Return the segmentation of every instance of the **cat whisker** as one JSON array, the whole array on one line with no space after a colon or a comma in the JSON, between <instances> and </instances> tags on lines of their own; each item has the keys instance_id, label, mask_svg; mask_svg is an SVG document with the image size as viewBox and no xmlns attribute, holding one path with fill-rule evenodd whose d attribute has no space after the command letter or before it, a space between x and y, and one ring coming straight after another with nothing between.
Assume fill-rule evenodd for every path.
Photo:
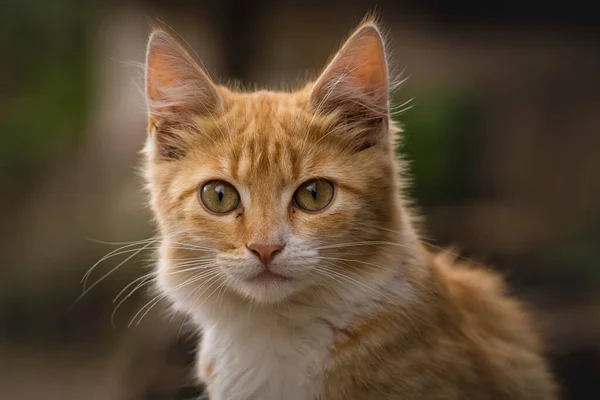
<instances>
[{"instance_id":1,"label":"cat whisker","mask_svg":"<svg viewBox=\"0 0 600 400\"><path fill-rule=\"evenodd\" d=\"M74 303L71 307L71 309L92 289L103 281L114 272L118 269L124 264L142 251L153 242L149 242L148 244L138 250L107 272L81 293L81 295L76 299Z\"/></svg>"},{"instance_id":2,"label":"cat whisker","mask_svg":"<svg viewBox=\"0 0 600 400\"><path fill-rule=\"evenodd\" d=\"M186 313L178 331L178 333L177 337L179 338L180 335L184 325L187 321L190 315L190 313ZM203 285L198 285L198 287L197 287L190 292L185 298L186 299L193 295L198 291L199 291L202 286ZM206 284L211 283L209 282L216 278L217 274L216 271L213 276L209 276L205 283ZM195 308L195 306L198 300L200 295L194 297L193 304L193 308ZM173 316L170 321L171 323L173 320Z\"/></svg>"},{"instance_id":3,"label":"cat whisker","mask_svg":"<svg viewBox=\"0 0 600 400\"><path fill-rule=\"evenodd\" d=\"M441 252L449 250L447 247L443 247L432 243L435 239L421 235L419 235L419 239L422 241L428 246L435 249ZM456 254L456 259L461 260L479 267L486 268L486 265L473 259ZM385 231L398 234L404 233L400 231L374 225L370 225L363 223L363 225L366 225L373 229ZM408 245L407 248L411 248Z\"/></svg>"},{"instance_id":4,"label":"cat whisker","mask_svg":"<svg viewBox=\"0 0 600 400\"><path fill-rule=\"evenodd\" d=\"M198 299L202 297L204 293L218 282L218 280L215 280L207 287L197 296L198 298ZM204 303L208 300L214 291L214 290L212 291L210 295L206 297L203 301L197 308L201 308ZM218 275L217 276L218 278Z\"/></svg>"},{"instance_id":5,"label":"cat whisker","mask_svg":"<svg viewBox=\"0 0 600 400\"><path fill-rule=\"evenodd\" d=\"M358 242L348 242L323 246L315 247L314 250L331 249L359 246L382 245L388 245L406 248L410 249L410 247L404 244L400 243L391 242L383 241L362 241Z\"/></svg>"},{"instance_id":6,"label":"cat whisker","mask_svg":"<svg viewBox=\"0 0 600 400\"><path fill-rule=\"evenodd\" d=\"M108 273L95 282L93 287L117 269L143 251L148 250L155 250L160 248L160 246L155 246L156 243L161 240L160 237L131 242L125 242L125 245L108 253L90 267L82 278L83 289L85 294L91 287L87 289L87 283L94 270L103 262L111 258L124 254L133 253L117 266ZM216 249L207 247L177 242L172 242L177 246L170 246L170 248L192 251L211 251L215 253ZM138 248L128 248L142 244L145 244ZM80 300L79 298L76 302Z\"/></svg>"},{"instance_id":7,"label":"cat whisker","mask_svg":"<svg viewBox=\"0 0 600 400\"><path fill-rule=\"evenodd\" d=\"M210 264L214 263L214 258L212 257L208 257L210 258L200 258L187 261L173 264L169 265L170 269L176 269L192 265L192 266L200 263L201 264Z\"/></svg>"},{"instance_id":8,"label":"cat whisker","mask_svg":"<svg viewBox=\"0 0 600 400\"><path fill-rule=\"evenodd\" d=\"M86 273L82 279L83 287L83 293L79 296L75 302L75 304L83 298L83 296L117 270L140 253L146 250L152 250L158 247L151 247L152 242L149 243L139 248L124 250L120 251L116 253L112 252L102 258L91 267ZM87 282L90 278L91 274L98 266L102 262L114 257L129 253L133 253L127 257L116 266L103 275L91 285L87 288Z\"/></svg>"},{"instance_id":9,"label":"cat whisker","mask_svg":"<svg viewBox=\"0 0 600 400\"><path fill-rule=\"evenodd\" d=\"M195 279L200 276L204 277L202 278L210 277L211 281L216 275L217 277L218 271L215 269L209 269L205 274L197 275L196 275L192 278ZM202 285L199 285L199 286L195 288L187 294L183 301L186 301L189 297L193 296L196 292L202 288ZM204 282L207 283L209 282Z\"/></svg>"},{"instance_id":10,"label":"cat whisker","mask_svg":"<svg viewBox=\"0 0 600 400\"><path fill-rule=\"evenodd\" d=\"M132 242L110 252L104 256L93 265L87 271L82 278L81 283L83 283L83 288L85 291L87 281L89 277L96 267L101 263L106 260L115 256L129 252L122 249L124 249L144 243L146 244L141 248L143 249L147 248L150 244L155 243L157 239L147 240ZM137 248L136 249L132 249L129 251L134 252L138 250ZM120 251L123 250L124 253Z\"/></svg>"},{"instance_id":11,"label":"cat whisker","mask_svg":"<svg viewBox=\"0 0 600 400\"><path fill-rule=\"evenodd\" d=\"M375 264L365 262L360 260L340 258L330 257L323 257L326 259L336 260L341 261L356 262L361 264L375 267L383 270L393 272L398 270L394 268L389 268ZM412 280L407 281L407 282L420 288L429 293L432 293L431 289L423 285L419 282ZM352 267L357 268L356 265Z\"/></svg>"},{"instance_id":12,"label":"cat whisker","mask_svg":"<svg viewBox=\"0 0 600 400\"><path fill-rule=\"evenodd\" d=\"M346 281L344 280L340 280L336 275L332 274L330 270L326 270L317 268L313 271L320 275L328 279L330 279L336 282L340 285L342 289L347 290L352 290L352 286ZM325 284L324 288L325 288L329 291L331 291L330 282L324 280Z\"/></svg>"},{"instance_id":13,"label":"cat whisker","mask_svg":"<svg viewBox=\"0 0 600 400\"><path fill-rule=\"evenodd\" d=\"M361 286L367 289L375 292L379 295L385 298L388 298L388 296L378 290L373 286L360 281L360 280L351 277L341 272L330 268L340 268L333 263L329 263L325 262L325 267L328 272L348 281L353 283L358 286Z\"/></svg>"},{"instance_id":14,"label":"cat whisker","mask_svg":"<svg viewBox=\"0 0 600 400\"><path fill-rule=\"evenodd\" d=\"M143 306L133 317L128 325L130 327L135 323L136 326L138 326L142 320L154 306L164 299L168 297L171 292L178 290L183 287L190 284L194 283L205 278L205 275L197 276L188 279L182 283L175 286L166 292L161 293L157 295ZM138 320L138 316L143 312L143 313Z\"/></svg>"},{"instance_id":15,"label":"cat whisker","mask_svg":"<svg viewBox=\"0 0 600 400\"><path fill-rule=\"evenodd\" d=\"M186 272L195 271L206 268L206 266L211 264L209 261L204 263L196 264L192 267L168 272L164 275L170 275L182 273ZM126 290L137 282L149 276L154 276L158 275L158 271L153 271L149 273L137 278L130 283L123 289L117 294L113 300L114 304L121 296ZM130 293L127 297L128 297L132 294ZM177 264L174 266L178 266Z\"/></svg>"},{"instance_id":16,"label":"cat whisker","mask_svg":"<svg viewBox=\"0 0 600 400\"><path fill-rule=\"evenodd\" d=\"M225 276L225 279L221 285L220 288L219 292L217 294L217 301L219 302L219 306L221 306L222 301L225 294L226 288L229 283L231 279L229 276ZM222 296L220 302L219 301L219 295L221 295L222 293Z\"/></svg>"},{"instance_id":17,"label":"cat whisker","mask_svg":"<svg viewBox=\"0 0 600 400\"><path fill-rule=\"evenodd\" d=\"M214 270L210 271L209 272L209 273L202 275L202 279L204 279L205 280L204 285L208 284L209 283L215 279L218 275L218 271ZM189 292L183 300L184 303L188 298L190 298L191 297L203 287L202 283L195 288ZM182 325L186 321L189 316L190 315L186 315L182 323ZM194 305L197 300L196 296L193 301ZM173 321L174 315L173 315L170 321L171 322Z\"/></svg>"},{"instance_id":18,"label":"cat whisker","mask_svg":"<svg viewBox=\"0 0 600 400\"><path fill-rule=\"evenodd\" d=\"M415 98L412 98L402 103L394 108L390 109L390 114L392 117L396 117L403 114L413 108L414 106L415 105L411 104L414 99Z\"/></svg>"},{"instance_id":19,"label":"cat whisker","mask_svg":"<svg viewBox=\"0 0 600 400\"><path fill-rule=\"evenodd\" d=\"M196 304L197 302L208 289L214 285L214 283L218 282L217 277L219 277L218 271L215 271L215 275L211 276L206 280L205 285L208 285L210 282L215 281L209 286L201 293L194 297L193 304L193 308L196 308ZM199 286L190 292L186 297L186 300L189 296L193 295L203 287L204 286L200 285ZM178 337L180 335L181 329L188 318L190 314L187 314L182 322L182 324L178 333ZM172 323L172 318L171 321Z\"/></svg>"},{"instance_id":20,"label":"cat whisker","mask_svg":"<svg viewBox=\"0 0 600 400\"><path fill-rule=\"evenodd\" d=\"M368 262L360 260L343 258L335 257L317 256L316 258L325 260L340 261L354 262L365 265L371 266L376 268L385 270L390 271L394 271L398 270L396 268L392 268L384 267L383 266Z\"/></svg>"},{"instance_id":21,"label":"cat whisker","mask_svg":"<svg viewBox=\"0 0 600 400\"><path fill-rule=\"evenodd\" d=\"M136 291L140 289L147 284L153 282L157 274L151 273L143 276L140 283L136 286L125 296L117 303L111 314L111 326L116 327L114 319L118 310ZM113 301L113 303L123 294L125 290L130 287L140 279L138 278L125 287L117 296Z\"/></svg>"},{"instance_id":22,"label":"cat whisker","mask_svg":"<svg viewBox=\"0 0 600 400\"><path fill-rule=\"evenodd\" d=\"M119 299L127 290L138 282L142 280L142 281L147 279L150 278L150 279L155 278L158 272L157 271L153 271L151 272L143 275L135 279L128 284L116 295L112 301L113 304L119 300ZM136 287L124 298L127 298L131 296L133 292L134 292L140 287Z\"/></svg>"},{"instance_id":23,"label":"cat whisker","mask_svg":"<svg viewBox=\"0 0 600 400\"><path fill-rule=\"evenodd\" d=\"M145 243L149 241L155 241L160 240L160 235L157 235L152 237L144 239L133 241L116 242L110 241L105 241L92 238L86 238L89 240L96 243L110 245L123 245L138 244Z\"/></svg>"},{"instance_id":24,"label":"cat whisker","mask_svg":"<svg viewBox=\"0 0 600 400\"><path fill-rule=\"evenodd\" d=\"M352 268L359 271L359 267L351 265L343 261L352 262L357 262L361 264L372 266L383 270L392 272L397 271L397 269L384 267L376 264L363 262L363 261L351 259L346 259L330 257L325 258L330 259L336 261L340 261L344 266ZM406 281L411 285L416 286L428 293L432 293L432 290L421 283L417 281L411 280Z\"/></svg>"},{"instance_id":25,"label":"cat whisker","mask_svg":"<svg viewBox=\"0 0 600 400\"><path fill-rule=\"evenodd\" d=\"M113 300L113 304L123 295L126 290L141 280L141 282L125 296L121 299L115 307L111 315L111 322L114 328L114 318L120 306L138 290L144 286L154 281L158 274L157 270L152 272L144 275L136 279L129 284L117 294L117 296ZM180 273L202 270L205 270L208 263L205 264L197 265L193 267L180 270L172 271L165 274L167 275L172 275Z\"/></svg>"}]
</instances>

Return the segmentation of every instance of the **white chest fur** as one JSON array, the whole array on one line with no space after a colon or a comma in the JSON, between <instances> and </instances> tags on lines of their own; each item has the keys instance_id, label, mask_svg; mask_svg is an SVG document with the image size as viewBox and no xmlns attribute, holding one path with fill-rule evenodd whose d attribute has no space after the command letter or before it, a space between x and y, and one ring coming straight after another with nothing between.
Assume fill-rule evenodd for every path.
<instances>
[{"instance_id":1,"label":"white chest fur","mask_svg":"<svg viewBox=\"0 0 600 400\"><path fill-rule=\"evenodd\" d=\"M333 338L331 329L325 323L318 320L304 320L302 324L284 317L256 314L251 311L232 321L205 325L201 349L201 364L209 363L210 377L204 377L207 382L211 400L281 400L314 400L321 390L323 370ZM201 375L203 369L200 364Z\"/></svg>"}]
</instances>

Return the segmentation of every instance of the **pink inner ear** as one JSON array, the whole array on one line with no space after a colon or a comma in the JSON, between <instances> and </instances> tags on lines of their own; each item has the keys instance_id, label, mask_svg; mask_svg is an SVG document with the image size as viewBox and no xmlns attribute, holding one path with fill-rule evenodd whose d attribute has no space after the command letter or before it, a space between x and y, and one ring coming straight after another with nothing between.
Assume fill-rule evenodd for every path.
<instances>
[{"instance_id":1,"label":"pink inner ear","mask_svg":"<svg viewBox=\"0 0 600 400\"><path fill-rule=\"evenodd\" d=\"M165 54L155 47L149 48L147 63L147 96L153 100L160 100L162 96L162 92L161 88L167 88L175 85L176 81L173 76L173 73L165 61Z\"/></svg>"},{"instance_id":2,"label":"pink inner ear","mask_svg":"<svg viewBox=\"0 0 600 400\"><path fill-rule=\"evenodd\" d=\"M174 88L180 85L181 80L184 78L177 64L183 64L186 60L185 51L166 33L159 31L152 34L148 46L146 66L146 91L149 100L158 101L165 100L169 88Z\"/></svg>"},{"instance_id":3,"label":"pink inner ear","mask_svg":"<svg viewBox=\"0 0 600 400\"><path fill-rule=\"evenodd\" d=\"M388 103L388 74L383 42L378 30L374 25L367 25L358 29L348 40L325 70L314 86L311 96L315 104L321 104L329 101L328 108L342 107L349 100L355 101L362 104L366 107L387 112Z\"/></svg>"},{"instance_id":4,"label":"pink inner ear","mask_svg":"<svg viewBox=\"0 0 600 400\"><path fill-rule=\"evenodd\" d=\"M146 66L146 94L149 106L151 120L186 111L198 113L214 112L221 104L221 99L215 85L199 65L179 43L165 32L157 31L152 34L148 46Z\"/></svg>"}]
</instances>

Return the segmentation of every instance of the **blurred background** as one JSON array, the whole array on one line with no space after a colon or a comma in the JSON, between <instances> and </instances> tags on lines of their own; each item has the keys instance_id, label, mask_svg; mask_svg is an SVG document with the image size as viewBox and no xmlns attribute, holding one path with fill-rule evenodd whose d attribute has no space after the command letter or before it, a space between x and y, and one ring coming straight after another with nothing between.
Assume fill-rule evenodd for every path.
<instances>
[{"instance_id":1,"label":"blurred background","mask_svg":"<svg viewBox=\"0 0 600 400\"><path fill-rule=\"evenodd\" d=\"M600 399L600 137L600 16L590 2L506 1L502 2L438 1L246 1L140 0L134 1L0 0L0 381L0 399L190 399L199 394L191 373L195 340L183 317L170 315L164 302L143 308L156 295L142 286L111 315L128 290L114 301L123 288L152 269L152 246L136 255L134 244L96 266L88 284L99 282L71 309L83 289L80 280L93 263L125 244L155 235L137 168L145 131L141 68L150 21L163 21L185 38L219 82L234 80L273 88L314 75L367 11L377 8L388 29L393 65L409 79L394 96L400 111L395 117L405 126L403 146L415 181L411 192L425 215L425 238L435 246L457 245L466 257L490 264L505 274L516 295L532 306L554 370L564 390L563 399Z\"/></svg>"}]
</instances>

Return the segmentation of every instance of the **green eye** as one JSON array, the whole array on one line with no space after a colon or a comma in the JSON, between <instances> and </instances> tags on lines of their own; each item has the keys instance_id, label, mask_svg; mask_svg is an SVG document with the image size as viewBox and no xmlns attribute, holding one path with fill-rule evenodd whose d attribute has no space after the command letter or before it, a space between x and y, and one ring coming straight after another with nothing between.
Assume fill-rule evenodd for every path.
<instances>
[{"instance_id":1,"label":"green eye","mask_svg":"<svg viewBox=\"0 0 600 400\"><path fill-rule=\"evenodd\" d=\"M225 214L238 208L240 201L239 195L235 188L230 184L224 181L215 180L207 183L201 187L198 194L201 202L211 212L218 214Z\"/></svg>"},{"instance_id":2,"label":"green eye","mask_svg":"<svg viewBox=\"0 0 600 400\"><path fill-rule=\"evenodd\" d=\"M334 188L331 182L323 179L315 179L304 183L298 188L294 194L294 202L295 206L303 210L311 212L320 211L330 204L334 196Z\"/></svg>"}]
</instances>

